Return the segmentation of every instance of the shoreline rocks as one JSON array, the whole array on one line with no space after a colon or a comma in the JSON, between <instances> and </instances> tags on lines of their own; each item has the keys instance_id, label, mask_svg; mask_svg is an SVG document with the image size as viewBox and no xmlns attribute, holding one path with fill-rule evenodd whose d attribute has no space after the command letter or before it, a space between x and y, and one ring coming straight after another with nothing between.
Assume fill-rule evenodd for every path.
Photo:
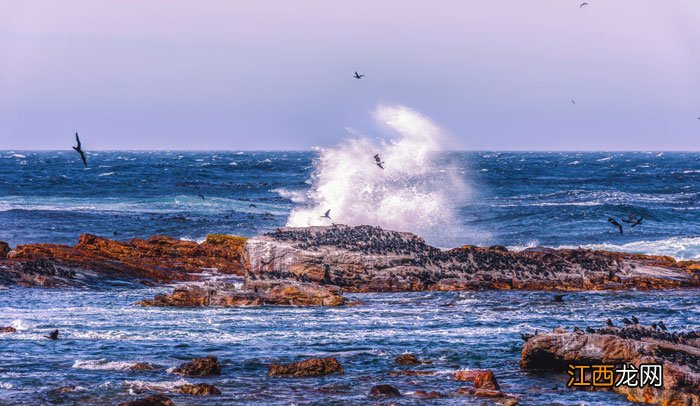
<instances>
[{"instance_id":1,"label":"shoreline rocks","mask_svg":"<svg viewBox=\"0 0 700 406\"><path fill-rule=\"evenodd\" d=\"M381 385L376 385L371 388L369 395L371 397L401 397L401 393L397 389L390 385L386 384L379 384Z\"/></svg>"},{"instance_id":2,"label":"shoreline rocks","mask_svg":"<svg viewBox=\"0 0 700 406\"><path fill-rule=\"evenodd\" d=\"M185 362L173 370L173 373L191 377L202 377L221 374L221 366L216 356L209 356L202 358L195 358L190 362Z\"/></svg>"},{"instance_id":3,"label":"shoreline rocks","mask_svg":"<svg viewBox=\"0 0 700 406\"><path fill-rule=\"evenodd\" d=\"M174 406L174 404L170 398L164 395L160 394L151 395L138 399L132 401L120 403L118 406Z\"/></svg>"},{"instance_id":4,"label":"shoreline rocks","mask_svg":"<svg viewBox=\"0 0 700 406\"><path fill-rule=\"evenodd\" d=\"M520 365L523 369L555 371L563 372L571 365L613 364L617 366L633 364L637 369L642 364L660 364L663 368L662 387L647 386L643 387L615 386L609 389L626 395L629 401L659 404L700 404L700 332L671 333L666 331L659 331L656 327L634 324L623 327L606 327L584 331L567 332L563 329L559 328L550 333L541 333L527 339L522 349Z\"/></svg>"},{"instance_id":5,"label":"shoreline rocks","mask_svg":"<svg viewBox=\"0 0 700 406\"><path fill-rule=\"evenodd\" d=\"M220 389L210 384L202 383L197 384L187 384L176 386L175 389L181 393L194 396L201 396L220 395L221 393Z\"/></svg>"},{"instance_id":6,"label":"shoreline rocks","mask_svg":"<svg viewBox=\"0 0 700 406\"><path fill-rule=\"evenodd\" d=\"M268 367L268 376L273 377L313 377L334 374L343 374L344 370L335 357L327 357L325 358L313 358L289 364L270 364Z\"/></svg>"},{"instance_id":7,"label":"shoreline rocks","mask_svg":"<svg viewBox=\"0 0 700 406\"><path fill-rule=\"evenodd\" d=\"M4 327L0 327L0 333L16 333L17 331L14 327L8 326Z\"/></svg>"}]
</instances>

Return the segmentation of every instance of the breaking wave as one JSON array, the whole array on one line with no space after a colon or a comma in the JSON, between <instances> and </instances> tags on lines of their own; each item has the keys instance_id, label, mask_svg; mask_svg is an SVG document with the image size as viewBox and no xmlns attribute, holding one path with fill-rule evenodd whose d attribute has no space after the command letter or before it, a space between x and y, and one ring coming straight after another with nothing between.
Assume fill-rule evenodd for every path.
<instances>
[{"instance_id":1,"label":"breaking wave","mask_svg":"<svg viewBox=\"0 0 700 406\"><path fill-rule=\"evenodd\" d=\"M366 137L347 139L338 147L321 149L312 178L312 188L306 193L309 204L293 209L288 219L287 226L298 226L329 225L333 222L350 225L368 224L396 230L413 232L423 237L430 243L447 246L465 242L465 238L474 239L476 235L463 227L457 213L457 206L469 198L470 190L458 172L438 157L441 146L442 132L439 127L426 117L406 107L380 105L373 114L376 120L398 136L388 141L374 141ZM375 164L374 154L379 154L384 166L383 170ZM331 219L320 217L329 209Z\"/></svg>"}]
</instances>

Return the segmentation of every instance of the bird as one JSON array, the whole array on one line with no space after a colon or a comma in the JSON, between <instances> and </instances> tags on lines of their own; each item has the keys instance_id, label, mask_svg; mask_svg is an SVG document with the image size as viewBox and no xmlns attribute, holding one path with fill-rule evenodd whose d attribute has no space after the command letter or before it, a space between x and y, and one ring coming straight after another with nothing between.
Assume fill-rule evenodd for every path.
<instances>
[{"instance_id":1,"label":"bird","mask_svg":"<svg viewBox=\"0 0 700 406\"><path fill-rule=\"evenodd\" d=\"M534 337L534 335L533 334L525 333L521 333L520 335L522 340L527 342L530 339Z\"/></svg>"},{"instance_id":2,"label":"bird","mask_svg":"<svg viewBox=\"0 0 700 406\"><path fill-rule=\"evenodd\" d=\"M249 204L249 207L253 208L257 208L258 207L254 204Z\"/></svg>"},{"instance_id":3,"label":"bird","mask_svg":"<svg viewBox=\"0 0 700 406\"><path fill-rule=\"evenodd\" d=\"M667 331L667 327L666 326L663 322L664 321L659 321L658 325L661 330L663 331Z\"/></svg>"},{"instance_id":4,"label":"bird","mask_svg":"<svg viewBox=\"0 0 700 406\"><path fill-rule=\"evenodd\" d=\"M638 225L641 225L643 218L640 217L640 218L636 220L637 221L633 223L630 227L631 228L633 228Z\"/></svg>"},{"instance_id":5,"label":"bird","mask_svg":"<svg viewBox=\"0 0 700 406\"><path fill-rule=\"evenodd\" d=\"M606 326L613 327L614 325L611 319L609 318L608 317L606 324L608 325Z\"/></svg>"},{"instance_id":6,"label":"bird","mask_svg":"<svg viewBox=\"0 0 700 406\"><path fill-rule=\"evenodd\" d=\"M653 329L653 330L657 330L657 325L656 323L652 323L651 326Z\"/></svg>"},{"instance_id":7,"label":"bird","mask_svg":"<svg viewBox=\"0 0 700 406\"><path fill-rule=\"evenodd\" d=\"M576 104L575 100L572 99L571 101L573 105L577 105Z\"/></svg>"},{"instance_id":8,"label":"bird","mask_svg":"<svg viewBox=\"0 0 700 406\"><path fill-rule=\"evenodd\" d=\"M59 331L58 329L57 329L53 331L45 338L48 338L52 340L54 340L58 339Z\"/></svg>"},{"instance_id":9,"label":"bird","mask_svg":"<svg viewBox=\"0 0 700 406\"><path fill-rule=\"evenodd\" d=\"M563 303L564 302L563 299L564 295L562 294L557 294L559 295L555 295L552 301L555 302L559 303Z\"/></svg>"},{"instance_id":10,"label":"bird","mask_svg":"<svg viewBox=\"0 0 700 406\"><path fill-rule=\"evenodd\" d=\"M375 164L382 169L384 169L383 165L384 163L379 156L379 154L375 154L374 156L375 162L376 160Z\"/></svg>"},{"instance_id":11,"label":"bird","mask_svg":"<svg viewBox=\"0 0 700 406\"><path fill-rule=\"evenodd\" d=\"M586 327L586 332L589 333L593 334L596 333L596 330L592 328L589 326L590 327Z\"/></svg>"},{"instance_id":12,"label":"bird","mask_svg":"<svg viewBox=\"0 0 700 406\"><path fill-rule=\"evenodd\" d=\"M203 200L205 200L205 198L202 194L198 194L198 198L199 197Z\"/></svg>"},{"instance_id":13,"label":"bird","mask_svg":"<svg viewBox=\"0 0 700 406\"><path fill-rule=\"evenodd\" d=\"M326 218L331 219L330 215L329 214L331 210L329 208L322 217L321 215L321 218Z\"/></svg>"},{"instance_id":14,"label":"bird","mask_svg":"<svg viewBox=\"0 0 700 406\"><path fill-rule=\"evenodd\" d=\"M84 153L81 147L81 142L79 138L77 131L75 135L77 146L73 147L72 148L77 152L80 154L82 161L85 167L87 167L87 161Z\"/></svg>"},{"instance_id":15,"label":"bird","mask_svg":"<svg viewBox=\"0 0 700 406\"><path fill-rule=\"evenodd\" d=\"M639 324L639 321L637 317L633 316L632 315L631 319L634 324Z\"/></svg>"},{"instance_id":16,"label":"bird","mask_svg":"<svg viewBox=\"0 0 700 406\"><path fill-rule=\"evenodd\" d=\"M631 214L626 218L624 218L620 220L626 223L631 224L636 222L638 218L636 215L632 214Z\"/></svg>"},{"instance_id":17,"label":"bird","mask_svg":"<svg viewBox=\"0 0 700 406\"><path fill-rule=\"evenodd\" d=\"M613 225L619 228L620 233L622 236L623 232L623 228L621 224L611 217L609 217L607 221Z\"/></svg>"},{"instance_id":18,"label":"bird","mask_svg":"<svg viewBox=\"0 0 700 406\"><path fill-rule=\"evenodd\" d=\"M580 8L583 8L585 6L590 5L586 2L580 4Z\"/></svg>"},{"instance_id":19,"label":"bird","mask_svg":"<svg viewBox=\"0 0 700 406\"><path fill-rule=\"evenodd\" d=\"M575 326L573 330L573 332L577 332L582 330L576 326Z\"/></svg>"},{"instance_id":20,"label":"bird","mask_svg":"<svg viewBox=\"0 0 700 406\"><path fill-rule=\"evenodd\" d=\"M355 71L354 78L359 79L360 79L365 76L364 74L360 75L357 71Z\"/></svg>"},{"instance_id":21,"label":"bird","mask_svg":"<svg viewBox=\"0 0 700 406\"><path fill-rule=\"evenodd\" d=\"M633 323L630 320L625 317L626 318L623 318L622 322L626 325L630 325Z\"/></svg>"}]
</instances>

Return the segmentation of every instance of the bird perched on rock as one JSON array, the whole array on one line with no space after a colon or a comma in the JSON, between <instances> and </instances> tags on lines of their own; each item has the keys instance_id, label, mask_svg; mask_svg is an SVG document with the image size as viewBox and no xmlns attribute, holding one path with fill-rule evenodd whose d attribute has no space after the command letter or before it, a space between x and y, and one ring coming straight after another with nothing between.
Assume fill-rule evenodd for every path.
<instances>
[{"instance_id":1,"label":"bird perched on rock","mask_svg":"<svg viewBox=\"0 0 700 406\"><path fill-rule=\"evenodd\" d=\"M663 322L664 321L659 321L658 325L661 330L663 331L667 331L667 327L666 326Z\"/></svg>"},{"instance_id":2,"label":"bird perched on rock","mask_svg":"<svg viewBox=\"0 0 700 406\"><path fill-rule=\"evenodd\" d=\"M623 324L627 325L631 325L632 323L629 319L625 317L624 319L623 317L623 321L622 319Z\"/></svg>"},{"instance_id":3,"label":"bird perched on rock","mask_svg":"<svg viewBox=\"0 0 700 406\"><path fill-rule=\"evenodd\" d=\"M77 146L73 147L72 147L75 151L79 153L82 161L85 167L87 167L87 161L84 153L81 147L81 142L79 138L77 131L75 135Z\"/></svg>"},{"instance_id":4,"label":"bird perched on rock","mask_svg":"<svg viewBox=\"0 0 700 406\"><path fill-rule=\"evenodd\" d=\"M596 333L596 330L592 328L589 326L590 327L586 327L586 332L592 334Z\"/></svg>"},{"instance_id":5,"label":"bird perched on rock","mask_svg":"<svg viewBox=\"0 0 700 406\"><path fill-rule=\"evenodd\" d=\"M57 329L53 331L45 338L48 338L52 340L54 340L58 339L59 331L58 329Z\"/></svg>"},{"instance_id":6,"label":"bird perched on rock","mask_svg":"<svg viewBox=\"0 0 700 406\"><path fill-rule=\"evenodd\" d=\"M533 334L525 333L521 333L520 335L522 340L526 342L530 339L534 337L534 335Z\"/></svg>"},{"instance_id":7,"label":"bird perched on rock","mask_svg":"<svg viewBox=\"0 0 700 406\"><path fill-rule=\"evenodd\" d=\"M637 317L633 316L632 315L631 319L634 324L639 324L639 321Z\"/></svg>"},{"instance_id":8,"label":"bird perched on rock","mask_svg":"<svg viewBox=\"0 0 700 406\"><path fill-rule=\"evenodd\" d=\"M612 327L614 327L614 325L611 319L609 317L606 322L607 324L607 326Z\"/></svg>"}]
</instances>

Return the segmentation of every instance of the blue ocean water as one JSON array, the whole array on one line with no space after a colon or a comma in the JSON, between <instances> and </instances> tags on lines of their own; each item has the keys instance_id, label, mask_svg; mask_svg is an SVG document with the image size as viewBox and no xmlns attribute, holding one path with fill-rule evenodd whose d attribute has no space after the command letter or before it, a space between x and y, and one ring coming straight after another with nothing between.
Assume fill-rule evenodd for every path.
<instances>
[{"instance_id":1,"label":"blue ocean water","mask_svg":"<svg viewBox=\"0 0 700 406\"><path fill-rule=\"evenodd\" d=\"M0 239L13 245L31 242L75 243L79 234L90 233L121 239L159 234L200 241L209 233L226 233L251 236L285 225L290 209L305 202L305 193L309 190L317 152L95 152L89 154L90 166L84 169L74 151L32 152L0 151ZM700 153L636 152L629 153L525 152L453 152L443 154L442 160L455 168L471 190L469 198L457 208L462 223L476 234L454 239L452 246L467 244L500 244L510 246L545 246L580 245L641 252L663 253L686 259L700 258ZM630 215L643 217L643 223L621 235L606 220L611 216L619 220Z\"/></svg>"},{"instance_id":2,"label":"blue ocean water","mask_svg":"<svg viewBox=\"0 0 700 406\"><path fill-rule=\"evenodd\" d=\"M531 374L518 369L522 333L558 327L601 326L607 317L617 320L636 314L644 323L663 319L672 330L700 329L700 300L694 291L638 292L585 292L568 294L563 305L551 305L551 292L437 292L348 295L364 305L339 308L274 307L189 309L143 308L133 304L171 287L98 290L14 288L0 291L0 326L13 325L19 333L0 335L0 404L66 404L113 405L145 393L164 391L180 405L211 404L367 404L371 385L390 382L405 395L397 404L483 404L485 400L460 397L422 401L410 395L417 390L449 392L460 386L449 377L458 368L491 368L506 392L519 397L522 405L559 404L626 405L624 396L602 392L582 392L566 389L566 374ZM74 152L0 151L0 239L13 245L31 242L76 243L79 234L87 232L119 239L163 234L196 241L211 233L227 233L250 236L284 225L292 208L306 204L317 152L97 152L89 154L90 168L84 169ZM472 192L456 209L465 228L476 232L452 244L484 243L514 246L585 246L674 255L679 258L700 259L700 153L529 153L451 152L438 160L455 167ZM336 356L347 371L344 375L305 379L274 379L266 377L266 364L327 355ZM142 360L170 368L189 358L216 354L223 362L222 376L204 379L184 378L165 372L130 372L125 369ZM391 376L388 372L400 369L392 359L405 351L434 362L417 368L436 372L436 376ZM216 384L224 394L207 400L174 394L172 388L178 384L201 381ZM643 224L621 235L605 221L610 216L620 219L631 214L643 217ZM61 330L62 340L48 341L43 336L56 327ZM75 387L73 393L57 393L60 386Z\"/></svg>"}]
</instances>

